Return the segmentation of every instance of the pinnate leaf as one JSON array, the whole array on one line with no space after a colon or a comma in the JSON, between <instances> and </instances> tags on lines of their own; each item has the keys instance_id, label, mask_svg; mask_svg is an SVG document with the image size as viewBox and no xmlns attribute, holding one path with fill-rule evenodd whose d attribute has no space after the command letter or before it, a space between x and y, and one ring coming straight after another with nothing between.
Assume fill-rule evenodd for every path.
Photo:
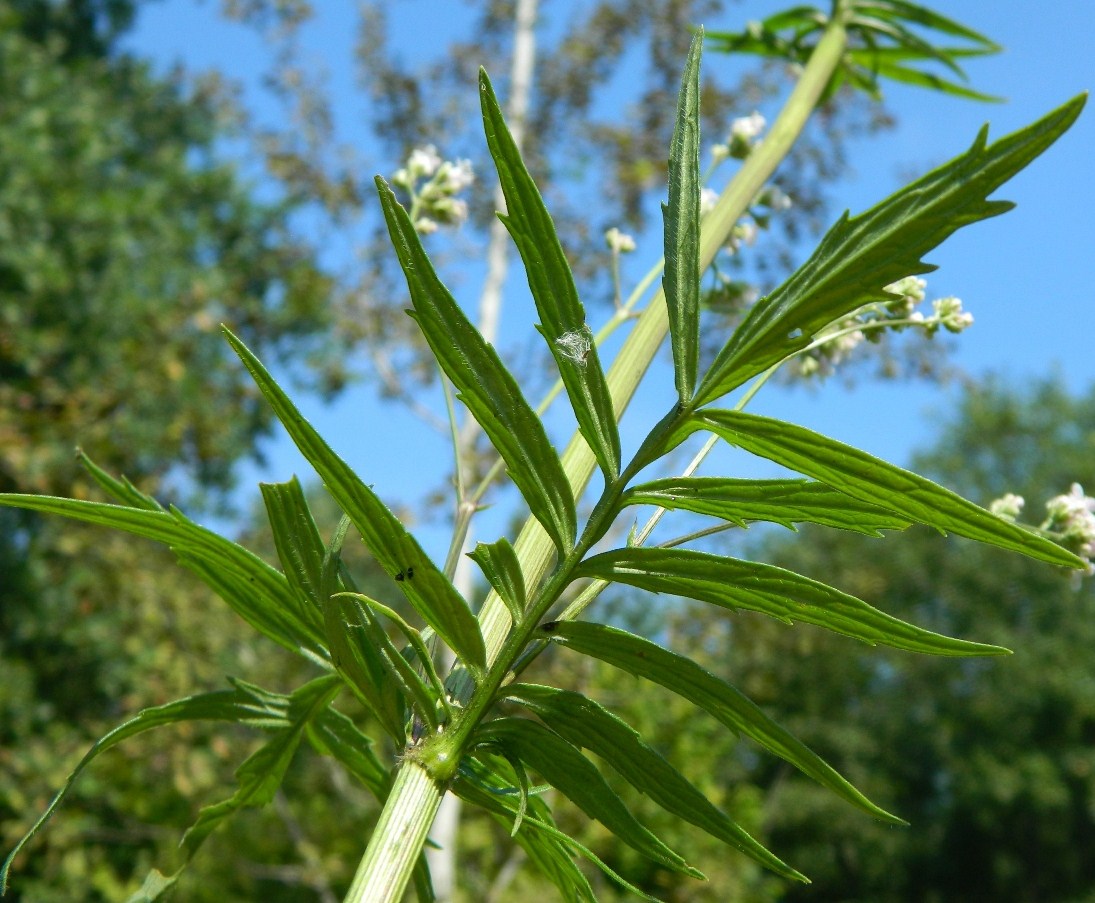
<instances>
[{"instance_id":1,"label":"pinnate leaf","mask_svg":"<svg viewBox=\"0 0 1095 903\"><path fill-rule=\"evenodd\" d=\"M329 706L342 687L341 679L335 675L328 675L313 680L293 692L288 699L287 725L276 730L272 738L244 761L236 771L239 787L234 795L227 800L203 808L196 822L185 833L181 844L187 859L191 858L208 836L228 817L243 807L263 806L269 802L280 785L310 721Z\"/></svg>"},{"instance_id":2,"label":"pinnate leaf","mask_svg":"<svg viewBox=\"0 0 1095 903\"><path fill-rule=\"evenodd\" d=\"M688 418L683 429L689 431L700 429L710 430L732 444L825 483L835 489L861 501L882 507L915 522L1023 554L1045 562L1071 568L1084 568L1085 563L1067 550L1023 527L1007 521L923 477L805 428L763 416L723 410L706 410Z\"/></svg>"},{"instance_id":3,"label":"pinnate leaf","mask_svg":"<svg viewBox=\"0 0 1095 903\"><path fill-rule=\"evenodd\" d=\"M314 655L327 658L319 612L300 605L283 574L246 549L198 525L173 508L169 511L127 507L95 502L34 495L0 494L0 505L36 510L121 530L168 545L183 564L193 571L228 603L248 623L258 631L291 651L299 652L302 647Z\"/></svg>"},{"instance_id":4,"label":"pinnate leaf","mask_svg":"<svg viewBox=\"0 0 1095 903\"><path fill-rule=\"evenodd\" d=\"M584 856L599 868L614 882L642 899L659 902L628 883L587 848L557 828L546 802L533 795L527 799L528 809L514 838L543 875L555 885L565 903L596 903L596 897L588 880L575 863L571 851ZM470 756L463 761L452 791L463 800L490 812L507 828L515 822L519 804L511 765L500 757ZM504 767L506 775L499 773Z\"/></svg>"},{"instance_id":5,"label":"pinnate leaf","mask_svg":"<svg viewBox=\"0 0 1095 903\"><path fill-rule=\"evenodd\" d=\"M634 634L604 625L577 621L560 621L547 624L541 628L544 636L559 644L661 685L693 703L736 732L750 737L766 749L782 758L850 803L875 816L895 824L905 824L902 820L877 807L815 753L764 714L757 706L732 686L704 669L693 661Z\"/></svg>"},{"instance_id":6,"label":"pinnate leaf","mask_svg":"<svg viewBox=\"0 0 1095 903\"><path fill-rule=\"evenodd\" d=\"M270 484L259 483L278 556L287 579L297 594L317 611L321 611L326 598L323 593L322 577L324 546L301 487L295 476L291 481Z\"/></svg>"},{"instance_id":7,"label":"pinnate leaf","mask_svg":"<svg viewBox=\"0 0 1095 903\"><path fill-rule=\"evenodd\" d=\"M534 713L550 728L577 748L585 748L598 755L631 784L667 811L704 830L717 839L745 853L766 867L790 879L805 881L805 877L784 863L717 808L661 755L644 741L637 731L594 701L578 693L539 685L515 684L506 688L506 697L524 706Z\"/></svg>"},{"instance_id":8,"label":"pinnate leaf","mask_svg":"<svg viewBox=\"0 0 1095 903\"><path fill-rule=\"evenodd\" d=\"M620 464L620 442L611 397L575 283L552 219L508 129L486 72L480 69L480 94L485 134L506 201L507 214L500 215L521 254L532 296L541 320L540 329L554 357L582 433L608 480L617 477Z\"/></svg>"},{"instance_id":9,"label":"pinnate leaf","mask_svg":"<svg viewBox=\"0 0 1095 903\"><path fill-rule=\"evenodd\" d=\"M575 502L565 472L540 420L521 393L520 388L495 351L465 315L436 274L409 217L383 179L378 177L376 182L388 229L407 281L413 307L411 312L439 364L457 389L461 399L483 429L506 464L507 472L562 555L573 547L576 528Z\"/></svg>"},{"instance_id":10,"label":"pinnate leaf","mask_svg":"<svg viewBox=\"0 0 1095 903\"><path fill-rule=\"evenodd\" d=\"M506 606L514 623L518 623L522 620L526 596L523 574L515 551L509 540L504 537L494 543L489 544L479 543L469 555L480 567L491 586Z\"/></svg>"},{"instance_id":11,"label":"pinnate leaf","mask_svg":"<svg viewBox=\"0 0 1095 903\"><path fill-rule=\"evenodd\" d=\"M450 582L424 552L416 540L379 498L328 445L303 416L258 360L235 335L226 329L226 337L249 371L279 419L301 452L317 471L331 495L350 519L378 563L396 582L413 608L472 669L485 666L485 648L478 624L464 600Z\"/></svg>"},{"instance_id":12,"label":"pinnate leaf","mask_svg":"<svg viewBox=\"0 0 1095 903\"><path fill-rule=\"evenodd\" d=\"M881 644L912 652L956 656L1007 654L1004 648L946 637L918 627L881 612L865 602L819 582L778 567L685 549L633 547L606 552L583 562L576 575L631 585L651 592L670 593L733 609L741 608L761 612L788 623L803 621L852 637L872 645Z\"/></svg>"},{"instance_id":13,"label":"pinnate leaf","mask_svg":"<svg viewBox=\"0 0 1095 903\"><path fill-rule=\"evenodd\" d=\"M223 721L268 729L283 729L289 725L290 698L235 680L234 689L191 696L162 705L142 710L134 717L108 732L92 746L69 775L42 815L19 841L0 867L0 895L5 892L12 862L25 846L44 826L57 810L84 769L100 755L127 739L158 727L192 721Z\"/></svg>"},{"instance_id":14,"label":"pinnate leaf","mask_svg":"<svg viewBox=\"0 0 1095 903\"><path fill-rule=\"evenodd\" d=\"M700 185L699 155L700 135L699 106L699 70L703 37L702 28L691 43L677 103L676 122L670 150L668 205L663 205L665 265L663 287L669 314L669 324L676 386L680 404L687 405L691 400L698 372L700 271L699 259Z\"/></svg>"},{"instance_id":15,"label":"pinnate leaf","mask_svg":"<svg viewBox=\"0 0 1095 903\"><path fill-rule=\"evenodd\" d=\"M624 505L654 505L668 509L683 510L720 518L743 527L754 521L777 523L794 530L795 523L812 523L880 536L883 530L904 530L911 522L887 510L845 495L820 482L795 479L756 480L706 477L672 477L637 485L624 494Z\"/></svg>"},{"instance_id":16,"label":"pinnate leaf","mask_svg":"<svg viewBox=\"0 0 1095 903\"><path fill-rule=\"evenodd\" d=\"M495 746L509 758L516 759L535 771L578 806L586 815L599 821L623 841L648 857L672 870L698 877L703 875L687 865L682 857L670 849L637 821L590 761L576 748L551 730L531 720L505 717L494 720L480 727L475 736L476 745Z\"/></svg>"},{"instance_id":17,"label":"pinnate leaf","mask_svg":"<svg viewBox=\"0 0 1095 903\"><path fill-rule=\"evenodd\" d=\"M922 177L856 218L842 217L827 233L811 257L771 294L756 303L717 356L697 391L696 405L709 403L809 344L818 331L869 302L893 300L883 287L905 277L935 270L921 258L959 228L1010 210L1011 202L987 200L989 194L1047 149L1077 118L1086 98L1082 94L1034 123L988 146L984 128L968 151Z\"/></svg>"}]
</instances>

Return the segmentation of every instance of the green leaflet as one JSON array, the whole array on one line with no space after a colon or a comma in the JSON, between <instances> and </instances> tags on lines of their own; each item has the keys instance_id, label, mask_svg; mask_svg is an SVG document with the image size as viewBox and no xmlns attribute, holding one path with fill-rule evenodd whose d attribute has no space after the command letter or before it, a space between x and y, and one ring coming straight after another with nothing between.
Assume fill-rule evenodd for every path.
<instances>
[{"instance_id":1,"label":"green leaflet","mask_svg":"<svg viewBox=\"0 0 1095 903\"><path fill-rule=\"evenodd\" d=\"M290 481L271 484L259 483L279 559L291 587L317 611L321 611L326 598L323 592L322 579L324 546L298 480L294 476Z\"/></svg>"},{"instance_id":2,"label":"green leaflet","mask_svg":"<svg viewBox=\"0 0 1095 903\"><path fill-rule=\"evenodd\" d=\"M625 493L623 503L633 505L655 505L663 508L684 510L720 518L744 527L751 521L772 522L793 529L795 523L813 523L881 537L883 530L904 530L911 522L887 510L851 497L819 482L794 479L755 480L705 477L676 477L657 480L635 486Z\"/></svg>"},{"instance_id":3,"label":"green leaflet","mask_svg":"<svg viewBox=\"0 0 1095 903\"><path fill-rule=\"evenodd\" d=\"M221 596L243 619L261 633L293 652L306 649L314 656L327 657L319 613L301 606L291 590L284 575L244 548L192 522L176 509L168 511L124 507L110 504L32 495L0 494L0 504L45 512L118 529L168 545L180 560Z\"/></svg>"},{"instance_id":4,"label":"green leaflet","mask_svg":"<svg viewBox=\"0 0 1095 903\"><path fill-rule=\"evenodd\" d=\"M326 709L342 689L342 681L337 675L327 675L313 680L293 692L288 699L287 725L276 730L273 737L243 762L236 772L239 788L228 800L202 808L197 820L185 833L180 844L188 861L208 836L223 820L242 808L266 805L283 780L286 770L300 743L308 723L321 712Z\"/></svg>"},{"instance_id":5,"label":"green leaflet","mask_svg":"<svg viewBox=\"0 0 1095 903\"><path fill-rule=\"evenodd\" d=\"M946 637L918 627L881 612L861 600L816 581L778 567L685 549L633 547L606 552L583 562L576 574L631 585L648 591L678 595L733 609L742 608L761 612L788 623L801 620L875 645L880 644L918 653L955 656L1007 654L1004 648Z\"/></svg>"},{"instance_id":6,"label":"green leaflet","mask_svg":"<svg viewBox=\"0 0 1095 903\"><path fill-rule=\"evenodd\" d=\"M658 903L657 899L646 894L623 879L591 851L556 827L547 804L536 796L528 798L528 810L515 839L536 866L556 887L565 903L596 903L596 898L588 880L574 862L570 851L574 850L598 867L614 882L642 899ZM518 806L513 781L503 777L477 757L465 757L452 790L464 801L480 807L493 814L507 828L515 822ZM500 766L512 770L512 765L496 757L490 758Z\"/></svg>"},{"instance_id":7,"label":"green leaflet","mask_svg":"<svg viewBox=\"0 0 1095 903\"><path fill-rule=\"evenodd\" d=\"M423 551L414 538L376 495L330 447L307 421L258 360L237 337L225 328L226 338L248 369L277 416L301 452L317 471L330 493L352 522L376 560L395 581L415 610L473 671L485 666L485 648L478 624L464 600L444 575Z\"/></svg>"},{"instance_id":8,"label":"green leaflet","mask_svg":"<svg viewBox=\"0 0 1095 903\"><path fill-rule=\"evenodd\" d=\"M332 757L345 767L347 771L369 790L378 802L383 803L386 799L391 786L391 778L388 767L383 764L373 751L373 741L356 726L348 716L330 706L314 717L306 726L306 736L310 744L318 753Z\"/></svg>"},{"instance_id":9,"label":"green leaflet","mask_svg":"<svg viewBox=\"0 0 1095 903\"><path fill-rule=\"evenodd\" d=\"M554 732L531 720L505 717L486 723L475 732L475 743L479 746L494 746L535 771L578 806L586 815L599 821L623 841L644 855L674 871L701 878L703 874L688 866L684 860L638 822L594 766L580 751Z\"/></svg>"},{"instance_id":10,"label":"green leaflet","mask_svg":"<svg viewBox=\"0 0 1095 903\"><path fill-rule=\"evenodd\" d=\"M475 548L468 556L478 564L487 580L506 606L514 623L519 624L523 617L526 594L523 576L516 553L509 540L504 537L491 544L478 543Z\"/></svg>"},{"instance_id":11,"label":"green leaflet","mask_svg":"<svg viewBox=\"0 0 1095 903\"><path fill-rule=\"evenodd\" d=\"M324 608L326 630L333 663L339 674L365 708L373 714L398 747L405 743L405 696L409 691L397 671L393 659L399 656L373 615L356 601L341 595L332 595L326 602Z\"/></svg>"},{"instance_id":12,"label":"green leaflet","mask_svg":"<svg viewBox=\"0 0 1095 903\"><path fill-rule=\"evenodd\" d=\"M935 268L920 258L959 228L1004 212L1014 206L1007 202L986 200L989 194L1048 148L1076 119L1086 100L1082 94L1029 126L986 146L987 129L982 129L970 150L902 189L863 214L850 219L846 214L830 229L809 259L773 293L757 302L717 356L696 393L696 406L711 402L809 344L817 331L869 302L890 300L883 287L908 275L930 272Z\"/></svg>"},{"instance_id":13,"label":"green leaflet","mask_svg":"<svg viewBox=\"0 0 1095 903\"><path fill-rule=\"evenodd\" d=\"M574 280L552 219L508 129L486 72L481 69L479 79L484 131L506 201L508 213L500 216L518 248L541 323L540 329L554 357L582 433L608 480L618 476L620 464L620 442L612 401Z\"/></svg>"},{"instance_id":14,"label":"green leaflet","mask_svg":"<svg viewBox=\"0 0 1095 903\"><path fill-rule=\"evenodd\" d=\"M435 272L410 219L382 178L377 177L376 184L391 238L407 280L413 306L412 316L418 323L440 366L459 391L459 396L486 433L507 466L507 470L533 513L553 540L561 556L573 547L576 529L575 502L559 458L547 436L543 424L522 395L519 387L492 347L465 316Z\"/></svg>"},{"instance_id":15,"label":"green leaflet","mask_svg":"<svg viewBox=\"0 0 1095 903\"><path fill-rule=\"evenodd\" d=\"M788 866L708 801L706 797L641 737L638 732L594 701L578 693L538 685L514 684L505 689L506 697L528 708L564 739L579 749L586 748L602 758L633 786L669 812L702 829L717 839L739 850L773 871L789 879L807 881L806 877Z\"/></svg>"},{"instance_id":16,"label":"green leaflet","mask_svg":"<svg viewBox=\"0 0 1095 903\"><path fill-rule=\"evenodd\" d=\"M156 511L164 511L163 506L151 496L139 491L124 475L120 480L113 477L93 462L82 450L77 448L77 460L94 479L102 489L122 504L126 506Z\"/></svg>"},{"instance_id":17,"label":"green leaflet","mask_svg":"<svg viewBox=\"0 0 1095 903\"><path fill-rule=\"evenodd\" d=\"M192 696L159 706L142 710L133 718L110 731L94 744L75 767L41 816L19 841L0 867L0 896L6 891L8 874L13 861L23 848L44 826L58 808L81 773L95 758L125 740L156 727L196 720L227 721L267 729L282 729L289 725L290 697L269 692L240 681L234 681L234 689Z\"/></svg>"},{"instance_id":18,"label":"green leaflet","mask_svg":"<svg viewBox=\"0 0 1095 903\"><path fill-rule=\"evenodd\" d=\"M699 67L702 50L703 32L701 28L692 40L678 97L676 120L669 160L668 205L662 205L664 228L664 266L663 289L668 309L675 382L680 405L687 405L692 399L698 372L699 335L698 331L700 284L699 248L700 194L699 148L700 142L699 99Z\"/></svg>"},{"instance_id":19,"label":"green leaflet","mask_svg":"<svg viewBox=\"0 0 1095 903\"><path fill-rule=\"evenodd\" d=\"M339 594L358 606L369 608L374 616L381 615L394 623L409 641L410 646L401 651L388 638L386 633L380 630L376 646L381 656L391 669L393 676L397 678L407 698L415 702L414 710L431 729L436 729L449 716L443 685L434 667L431 655L418 631L409 625L396 611L361 593L345 593ZM425 679L413 662L416 656L424 671ZM363 608L357 616L364 617Z\"/></svg>"},{"instance_id":20,"label":"green leaflet","mask_svg":"<svg viewBox=\"0 0 1095 903\"><path fill-rule=\"evenodd\" d=\"M1067 550L1025 528L1002 519L925 478L805 428L762 416L722 410L705 410L690 417L682 426L683 431L710 430L732 444L816 479L849 496L887 509L913 521L1023 554L1048 563L1071 568L1084 568L1086 564Z\"/></svg>"},{"instance_id":21,"label":"green leaflet","mask_svg":"<svg viewBox=\"0 0 1095 903\"><path fill-rule=\"evenodd\" d=\"M903 820L886 812L871 802L815 753L764 714L762 710L732 686L708 672L692 661L631 633L604 625L577 621L560 621L543 625L542 632L548 639L663 686L693 703L736 732L743 733L855 806L875 816L895 824L906 824Z\"/></svg>"}]
</instances>

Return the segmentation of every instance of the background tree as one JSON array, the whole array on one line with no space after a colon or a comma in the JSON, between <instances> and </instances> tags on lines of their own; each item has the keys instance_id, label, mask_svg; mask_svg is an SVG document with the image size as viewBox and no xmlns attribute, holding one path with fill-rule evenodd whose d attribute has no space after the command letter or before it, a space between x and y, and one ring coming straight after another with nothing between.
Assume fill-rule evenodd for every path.
<instances>
[{"instance_id":1,"label":"background tree","mask_svg":"<svg viewBox=\"0 0 1095 903\"><path fill-rule=\"evenodd\" d=\"M105 467L125 472L140 488L195 506L224 497L235 463L252 452L271 420L245 375L229 360L216 324L228 320L318 389L338 388L341 362L327 350L329 280L314 250L289 228L296 202L256 202L254 188L217 157L217 147L232 131L219 97L152 75L147 64L116 51L116 41L136 9L127 2L0 2L0 313L0 490L85 495L90 491L72 452L78 442ZM240 669L231 662L260 655L230 615L158 549L93 531L71 530L5 509L0 517L0 843L9 847L22 829L26 812L42 807L81 750L126 712L184 694ZM82 797L69 808L69 828L42 843L18 892L33 900L62 900L81 875L102 899L117 899L154 857L174 847L179 827L191 819L191 794L228 777L238 749L154 741L111 760L108 790Z\"/></svg>"}]
</instances>

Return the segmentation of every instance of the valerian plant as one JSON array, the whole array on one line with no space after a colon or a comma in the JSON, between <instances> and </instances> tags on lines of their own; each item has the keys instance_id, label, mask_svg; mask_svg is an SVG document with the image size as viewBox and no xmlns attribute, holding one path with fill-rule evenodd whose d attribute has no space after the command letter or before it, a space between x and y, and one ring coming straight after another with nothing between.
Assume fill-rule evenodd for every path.
<instances>
[{"instance_id":1,"label":"valerian plant","mask_svg":"<svg viewBox=\"0 0 1095 903\"><path fill-rule=\"evenodd\" d=\"M1039 532L1013 523L1016 504L985 510L933 482L810 430L743 410L758 389L782 366L800 366L844 335L887 328L963 329L970 320L950 298L929 319L911 314L923 291L924 255L958 229L1011 208L988 195L1047 149L1081 113L1082 95L994 144L983 129L966 151L858 216L842 215L802 266L748 311L707 368L699 357L701 278L788 152L816 104L843 83L874 92L883 77L969 95L969 90L914 67L928 59L957 70L956 58L995 49L985 38L927 9L897 0L836 0L829 15L802 6L753 26L742 37L717 36L716 46L780 56L804 64L795 90L761 145L734 150L742 168L709 211L701 215L698 36L686 62L671 149L663 282L607 372L549 213L519 154L485 72L479 83L486 138L506 200L505 224L523 260L543 335L578 423L578 432L561 456L519 385L443 284L420 242L424 219L460 217L449 202L468 174L454 169L438 184L441 163L428 154L398 177L413 206L406 211L383 179L375 180L384 217L409 288L413 316L444 374L491 441L532 516L517 538L479 544L471 554L492 589L478 611L452 585L453 558L439 568L376 493L327 445L250 350L227 329L227 340L345 515L330 542L324 544L297 480L261 486L282 570L83 460L90 475L118 504L23 495L2 495L1 503L111 526L164 543L258 632L315 664L316 677L286 696L235 679L229 688L145 710L97 742L3 866L4 883L14 857L54 813L81 770L100 753L147 729L199 718L245 724L267 731L268 740L239 767L236 792L204 810L182 839L184 865L221 821L243 807L268 803L302 743L339 761L384 807L346 899L396 902L411 882L422 900L433 899L422 850L440 801L450 791L497 817L566 901L594 900L593 889L577 861L583 857L639 896L649 898L558 827L539 785L547 785L664 869L699 878L700 871L643 826L617 795L587 752L665 809L790 880L807 880L733 821L630 726L595 700L567 689L527 682L525 672L545 648L592 657L671 690L876 819L902 824L736 689L674 649L582 616L603 587L615 583L816 625L873 645L947 656L998 655L1007 649L929 632L819 581L780 568L688 548L688 536L649 547L649 532L665 509L680 509L733 525L808 522L875 535L919 523L1023 554L1055 566L1084 571L1089 563L1053 540L1072 536L1051 517ZM694 476L651 478L643 475L696 432L728 443L801 473L803 478L766 480ZM669 335L676 399L635 450L625 454L616 424L664 336ZM352 527L404 597L419 625L359 590L340 553ZM397 751L390 760L343 710L345 702L363 708ZM657 514L616 548L613 529L637 506L655 506ZM153 870L135 899L152 900L176 883L180 870L168 876ZM909 29L911 24L970 42L964 49L937 48ZM604 482L581 519L578 505L596 468ZM1091 507L1075 493L1056 506L1066 513ZM456 657L449 674L437 669L439 643ZM617 234L613 253L628 249Z\"/></svg>"}]
</instances>

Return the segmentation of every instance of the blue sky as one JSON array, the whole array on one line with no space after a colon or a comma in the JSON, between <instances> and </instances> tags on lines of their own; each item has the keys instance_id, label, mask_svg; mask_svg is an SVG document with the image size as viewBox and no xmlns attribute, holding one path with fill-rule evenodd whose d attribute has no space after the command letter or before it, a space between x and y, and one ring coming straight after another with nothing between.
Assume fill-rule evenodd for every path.
<instances>
[{"instance_id":1,"label":"blue sky","mask_svg":"<svg viewBox=\"0 0 1095 903\"><path fill-rule=\"evenodd\" d=\"M1095 229L1092 218L1095 207L1095 109L1088 109L1069 133L996 195L1019 204L1013 212L962 230L926 258L940 267L929 279L929 297L957 294L977 320L959 339L954 362L976 377L994 372L1016 383L1057 372L1077 392L1095 383ZM986 120L993 139L1025 125L1095 83L1095 59L1090 52L1090 37L1095 31L1095 5L1088 0L1062 0L1036 5L1014 0L951 0L934 4L943 12L1004 45L1005 53L968 64L973 86L1006 97L1005 104L983 105L899 87L887 88L887 101L899 120L897 130L851 145L852 175L830 193L855 214L903 185L902 173L921 172L963 151ZM863 381L851 392L832 380L819 391L775 391L758 398L753 410L799 422L900 464L907 462L911 450L930 441L941 415L958 402L957 390L915 383L882 384ZM399 408L378 403L368 388L349 393L332 407L304 397L301 406L329 441L389 502L410 501L435 485L449 463L449 447ZM145 6L128 46L165 69L177 61L196 71L215 67L253 90L263 63L262 45L251 33L218 20L215 3L167 2ZM349 63L356 3L337 0L315 4L321 15L308 37L310 48L327 68L336 106L359 107ZM450 40L452 6L432 0L402 0L396 40L406 40L408 56ZM311 476L307 466L281 435L267 444L267 468L243 467L239 499L244 505L257 496L256 481ZM794 4L747 0L707 28L728 29ZM637 262L651 263L660 253L660 234L641 236ZM431 529L425 539L432 551L443 554L444 536ZM639 410L627 416L634 427L664 411ZM724 57L709 53L705 66L729 65ZM467 279L468 302L474 303L478 287ZM519 278L510 278L509 291L521 292ZM390 173L398 160L377 166ZM523 328L510 313L508 327ZM1048 496L1066 487L1046 487Z\"/></svg>"}]
</instances>

